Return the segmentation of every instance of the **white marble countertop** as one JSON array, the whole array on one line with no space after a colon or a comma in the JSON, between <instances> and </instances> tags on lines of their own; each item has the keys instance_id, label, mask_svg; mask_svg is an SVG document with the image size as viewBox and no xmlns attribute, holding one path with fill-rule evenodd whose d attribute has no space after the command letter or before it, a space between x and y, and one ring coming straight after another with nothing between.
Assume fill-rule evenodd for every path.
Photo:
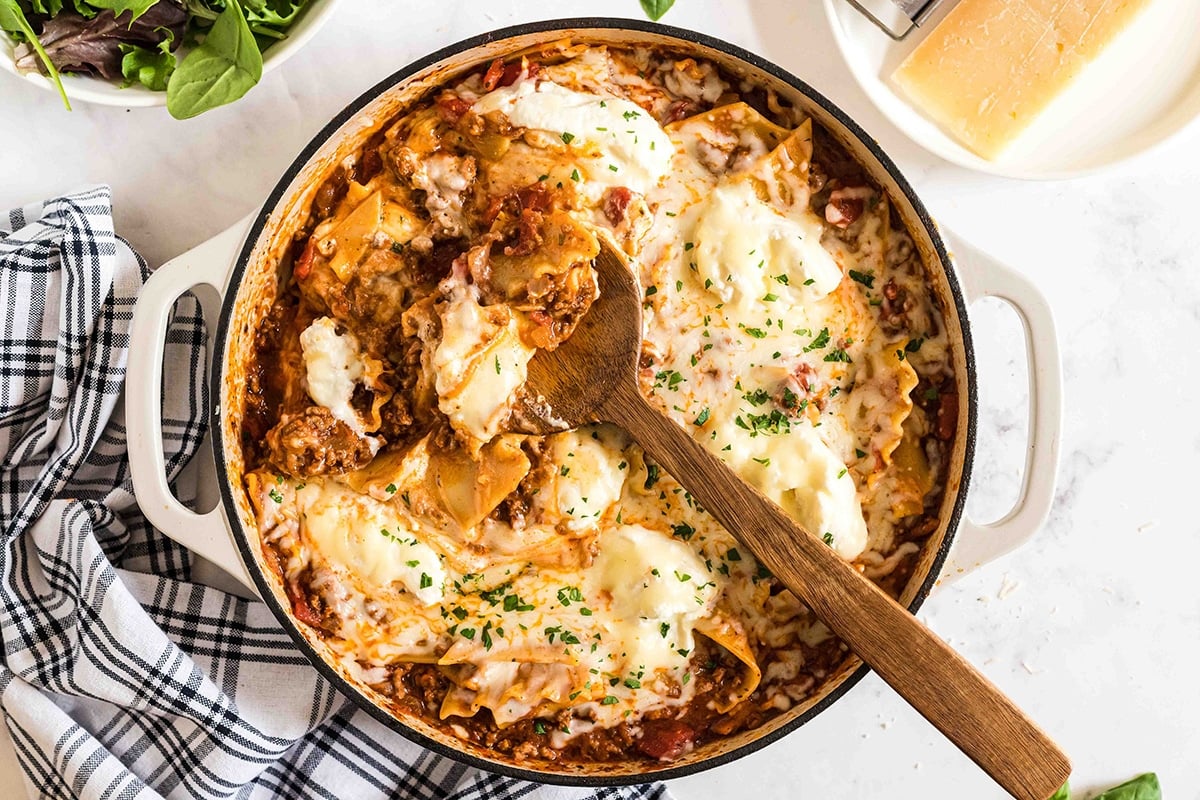
<instances>
[{"instance_id":1,"label":"white marble countertop","mask_svg":"<svg viewBox=\"0 0 1200 800\"><path fill-rule=\"evenodd\" d=\"M1200 562L1200 527L1187 499L1195 490L1200 438L1193 392L1200 392L1200 127L1116 172L1068 182L1026 183L981 176L943 163L916 147L878 113L848 75L832 43L818 0L680 0L663 22L712 33L775 61L816 86L880 140L941 221L1034 279L1055 307L1063 348L1067 395L1058 501L1047 526L1025 548L933 595L920 615L1036 718L1072 755L1078 798L1149 769L1159 772L1168 800L1200 800L1200 694L1195 673L1200 650L1200 596L1193 571ZM514 0L419 2L348 0L304 52L269 76L244 101L181 124L161 111L86 106L65 114L56 97L0 72L1 210L94 181L113 185L118 230L155 265L208 238L251 210L309 138L351 98L411 60L468 35L529 19L606 14L641 16L636 0L602 3L568 0L534 6ZM1002 798L1002 792L872 675L841 701L786 739L733 764L671 784L681 800L746 797L840 798ZM1013 313L987 300L974 309L982 400L980 448L969 509L984 520L1001 515L1017 490L1024 437L1024 354ZM0 797L22 796L6 747L0 750Z\"/></svg>"}]
</instances>

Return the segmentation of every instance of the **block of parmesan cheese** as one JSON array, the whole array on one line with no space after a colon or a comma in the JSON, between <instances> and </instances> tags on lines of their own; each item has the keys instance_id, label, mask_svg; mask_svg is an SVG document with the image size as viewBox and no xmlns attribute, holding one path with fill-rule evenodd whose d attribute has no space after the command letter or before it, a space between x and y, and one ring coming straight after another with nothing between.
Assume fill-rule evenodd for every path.
<instances>
[{"instance_id":1,"label":"block of parmesan cheese","mask_svg":"<svg viewBox=\"0 0 1200 800\"><path fill-rule=\"evenodd\" d=\"M974 151L987 159L997 158L1053 99L1124 29L1151 0L962 0L925 38L892 75L894 81L917 106Z\"/></svg>"}]
</instances>

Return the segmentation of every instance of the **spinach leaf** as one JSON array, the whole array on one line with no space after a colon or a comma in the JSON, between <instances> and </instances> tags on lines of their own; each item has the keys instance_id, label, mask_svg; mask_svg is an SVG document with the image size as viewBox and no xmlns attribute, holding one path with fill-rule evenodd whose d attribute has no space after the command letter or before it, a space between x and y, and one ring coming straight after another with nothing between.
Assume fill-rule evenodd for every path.
<instances>
[{"instance_id":1,"label":"spinach leaf","mask_svg":"<svg viewBox=\"0 0 1200 800\"><path fill-rule=\"evenodd\" d=\"M1065 783L1047 800L1069 800L1069 783Z\"/></svg>"},{"instance_id":2,"label":"spinach leaf","mask_svg":"<svg viewBox=\"0 0 1200 800\"><path fill-rule=\"evenodd\" d=\"M121 44L120 49L123 55L121 66L122 73L125 78L124 87L138 82L154 91L165 91L170 77L176 66L176 56L171 52L172 38L162 40L156 51L133 45Z\"/></svg>"},{"instance_id":3,"label":"spinach leaf","mask_svg":"<svg viewBox=\"0 0 1200 800\"><path fill-rule=\"evenodd\" d=\"M1094 800L1161 800L1162 796L1159 782L1155 773L1146 773L1098 795Z\"/></svg>"},{"instance_id":4,"label":"spinach leaf","mask_svg":"<svg viewBox=\"0 0 1200 800\"><path fill-rule=\"evenodd\" d=\"M225 8L219 15L202 43L185 57L170 79L167 88L168 100L167 107L172 116L178 119L192 118L203 112L238 99L255 86L262 76L262 55L247 22L238 0L228 0Z\"/></svg>"},{"instance_id":5,"label":"spinach leaf","mask_svg":"<svg viewBox=\"0 0 1200 800\"><path fill-rule=\"evenodd\" d=\"M16 0L0 0L0 27L9 32L20 34L26 42L37 54L45 68L46 73L54 83L67 110L71 110L70 102L66 94L57 69L33 30Z\"/></svg>"},{"instance_id":6,"label":"spinach leaf","mask_svg":"<svg viewBox=\"0 0 1200 800\"><path fill-rule=\"evenodd\" d=\"M652 20L657 21L673 6L675 0L640 0L640 3L647 16Z\"/></svg>"},{"instance_id":7,"label":"spinach leaf","mask_svg":"<svg viewBox=\"0 0 1200 800\"><path fill-rule=\"evenodd\" d=\"M131 13L130 24L146 13L149 8L160 0L87 0L88 4L100 9L108 9L113 11L115 16L119 17L127 11ZM61 0L53 0L61 3Z\"/></svg>"}]
</instances>

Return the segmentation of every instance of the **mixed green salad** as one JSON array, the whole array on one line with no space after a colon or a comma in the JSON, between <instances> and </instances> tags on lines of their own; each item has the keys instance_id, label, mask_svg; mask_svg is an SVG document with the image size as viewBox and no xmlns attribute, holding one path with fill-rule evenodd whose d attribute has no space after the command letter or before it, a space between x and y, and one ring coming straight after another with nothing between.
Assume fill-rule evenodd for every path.
<instances>
[{"instance_id":1,"label":"mixed green salad","mask_svg":"<svg viewBox=\"0 0 1200 800\"><path fill-rule=\"evenodd\" d=\"M168 111L177 119L189 118L240 98L261 79L264 51L283 38L305 8L318 0L0 0L0 27L19 43L14 54L18 68L27 71L40 70L55 83L66 107L71 108L60 78L61 73L81 73L130 85L139 83L154 91L166 91Z\"/></svg>"}]
</instances>

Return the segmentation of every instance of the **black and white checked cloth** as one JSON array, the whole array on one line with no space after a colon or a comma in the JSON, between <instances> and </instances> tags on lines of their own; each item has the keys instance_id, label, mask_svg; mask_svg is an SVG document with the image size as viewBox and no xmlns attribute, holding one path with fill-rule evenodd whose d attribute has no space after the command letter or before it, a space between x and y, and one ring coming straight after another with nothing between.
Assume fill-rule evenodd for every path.
<instances>
[{"instance_id":1,"label":"black and white checked cloth","mask_svg":"<svg viewBox=\"0 0 1200 800\"><path fill-rule=\"evenodd\" d=\"M136 509L125 457L122 390L133 302L149 270L139 256L114 233L108 187L96 187L0 216L0 638L0 704L32 797L143 800L154 798L418 798L566 800L669 797L661 784L621 789L568 789L530 784L463 767L401 738L356 709L312 670L264 606L191 582L189 554L152 528ZM168 338L163 419L168 468L176 477L201 440L206 386L202 373L204 326L196 300L185 296L176 307ZM186 501L189 486L176 487Z\"/></svg>"}]
</instances>

